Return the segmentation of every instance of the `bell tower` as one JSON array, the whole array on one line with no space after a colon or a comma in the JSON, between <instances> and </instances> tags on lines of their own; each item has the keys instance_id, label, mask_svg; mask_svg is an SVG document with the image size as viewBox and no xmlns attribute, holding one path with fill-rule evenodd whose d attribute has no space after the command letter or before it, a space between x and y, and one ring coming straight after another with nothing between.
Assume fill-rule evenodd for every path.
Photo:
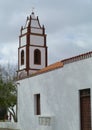
<instances>
[{"instance_id":1,"label":"bell tower","mask_svg":"<svg viewBox=\"0 0 92 130\"><path fill-rule=\"evenodd\" d=\"M44 26L41 26L39 20L38 16L36 17L34 13L33 11L29 17L27 17L26 23L24 27L22 25L20 32L19 40L18 57L18 78L22 78L28 76L37 71L47 66L47 52L46 37L45 30Z\"/></svg>"}]
</instances>

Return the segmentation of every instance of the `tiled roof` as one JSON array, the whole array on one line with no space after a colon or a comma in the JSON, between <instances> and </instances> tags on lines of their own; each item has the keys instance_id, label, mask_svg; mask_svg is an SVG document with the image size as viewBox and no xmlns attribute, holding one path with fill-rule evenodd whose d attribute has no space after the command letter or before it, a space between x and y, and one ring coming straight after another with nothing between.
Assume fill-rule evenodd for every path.
<instances>
[{"instance_id":1,"label":"tiled roof","mask_svg":"<svg viewBox=\"0 0 92 130\"><path fill-rule=\"evenodd\" d=\"M44 73L55 70L56 69L63 67L66 63L67 64L75 62L86 59L92 57L92 52L89 52L76 56L69 58L63 60L50 65L40 70L39 70L36 72L28 76L26 76L18 79L22 79L34 76Z\"/></svg>"},{"instance_id":2,"label":"tiled roof","mask_svg":"<svg viewBox=\"0 0 92 130\"><path fill-rule=\"evenodd\" d=\"M65 59L61 61L64 65L67 64L78 61L86 59L92 57L92 51L90 52L89 52L79 55L66 59Z\"/></svg>"},{"instance_id":3,"label":"tiled roof","mask_svg":"<svg viewBox=\"0 0 92 130\"><path fill-rule=\"evenodd\" d=\"M55 63L50 65L38 71L31 75L36 75L47 72L54 70L58 68L59 68L63 67L63 63L61 62L57 62Z\"/></svg>"},{"instance_id":4,"label":"tiled roof","mask_svg":"<svg viewBox=\"0 0 92 130\"><path fill-rule=\"evenodd\" d=\"M76 56L69 58L63 60L50 65L40 70L33 74L33 75L37 75L43 73L45 73L49 71L55 70L55 69L63 67L66 63L67 64L78 61L92 57L92 52L89 52Z\"/></svg>"}]
</instances>

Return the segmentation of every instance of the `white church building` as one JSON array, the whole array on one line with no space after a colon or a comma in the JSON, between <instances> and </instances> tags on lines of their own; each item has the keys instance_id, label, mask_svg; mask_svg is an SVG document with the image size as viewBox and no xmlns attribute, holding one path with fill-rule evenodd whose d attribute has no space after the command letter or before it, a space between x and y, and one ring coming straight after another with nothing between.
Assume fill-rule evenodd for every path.
<instances>
[{"instance_id":1,"label":"white church building","mask_svg":"<svg viewBox=\"0 0 92 130\"><path fill-rule=\"evenodd\" d=\"M28 16L27 18L25 26L21 28L19 39L18 58L18 72L17 70L18 76L18 117L17 128L20 130L92 130L91 127L92 116L91 112L92 106L92 95L91 97L92 89L92 52L85 53L74 57L59 61L53 64L48 66L48 62L46 38L45 30L44 26L41 26L40 23L39 18L35 16L34 12L33 11L29 18Z\"/></svg>"},{"instance_id":2,"label":"white church building","mask_svg":"<svg viewBox=\"0 0 92 130\"><path fill-rule=\"evenodd\" d=\"M39 18L35 16L34 12L32 12L31 16L27 18L26 24L25 26L21 28L21 33L19 38L18 61L18 84L19 82L18 89L18 120L19 128L22 130L91 130L91 120L92 114L91 116L92 102L91 96L92 86L92 52L91 52L60 61L48 66L47 63L47 52L46 37L45 30L44 26L40 26Z\"/></svg>"}]
</instances>

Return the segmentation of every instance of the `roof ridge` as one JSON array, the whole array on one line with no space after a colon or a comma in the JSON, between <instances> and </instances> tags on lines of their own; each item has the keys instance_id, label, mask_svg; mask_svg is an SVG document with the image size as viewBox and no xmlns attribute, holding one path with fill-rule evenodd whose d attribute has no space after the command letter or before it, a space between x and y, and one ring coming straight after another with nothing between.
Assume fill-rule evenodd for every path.
<instances>
[{"instance_id":1,"label":"roof ridge","mask_svg":"<svg viewBox=\"0 0 92 130\"><path fill-rule=\"evenodd\" d=\"M92 57L92 51L85 53L72 57L62 60L60 61L64 63L62 64L67 64L78 61L86 59Z\"/></svg>"},{"instance_id":2,"label":"roof ridge","mask_svg":"<svg viewBox=\"0 0 92 130\"><path fill-rule=\"evenodd\" d=\"M85 53L72 57L59 61L49 65L46 67L37 71L37 72L31 74L31 75L21 78L20 80L31 77L39 75L43 73L48 73L46 72L53 71L54 70L62 67L66 64L72 63L78 61L86 59L92 57L92 51Z\"/></svg>"},{"instance_id":3,"label":"roof ridge","mask_svg":"<svg viewBox=\"0 0 92 130\"><path fill-rule=\"evenodd\" d=\"M63 62L59 61L57 62L56 62L52 64L48 65L48 66L40 70L39 70L31 75L32 76L44 73L54 70L58 68L64 67L63 66Z\"/></svg>"}]
</instances>

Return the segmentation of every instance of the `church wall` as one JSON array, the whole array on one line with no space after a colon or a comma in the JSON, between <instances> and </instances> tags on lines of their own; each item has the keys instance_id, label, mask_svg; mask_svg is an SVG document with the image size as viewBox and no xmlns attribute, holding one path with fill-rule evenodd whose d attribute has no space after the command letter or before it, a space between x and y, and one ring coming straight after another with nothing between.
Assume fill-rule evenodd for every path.
<instances>
[{"instance_id":1,"label":"church wall","mask_svg":"<svg viewBox=\"0 0 92 130\"><path fill-rule=\"evenodd\" d=\"M28 33L27 32L27 28L26 28L22 30L22 34Z\"/></svg>"},{"instance_id":2,"label":"church wall","mask_svg":"<svg viewBox=\"0 0 92 130\"><path fill-rule=\"evenodd\" d=\"M31 23L31 27L34 27L39 28L39 25L37 20L32 20Z\"/></svg>"},{"instance_id":3,"label":"church wall","mask_svg":"<svg viewBox=\"0 0 92 130\"><path fill-rule=\"evenodd\" d=\"M31 31L32 33L41 34L43 33L43 30L41 29L35 28L31 28Z\"/></svg>"},{"instance_id":4,"label":"church wall","mask_svg":"<svg viewBox=\"0 0 92 130\"><path fill-rule=\"evenodd\" d=\"M87 88L91 88L91 92L92 90L92 58L87 58L89 59L82 60L68 64L64 65L64 67L47 73L42 74L32 77L19 81L17 81L21 83L18 87L18 122L20 126L21 130L69 130L80 130L80 111L79 94L79 90ZM34 95L36 94L40 94L41 106L41 115L35 115ZM42 117L50 117L52 121L50 123L52 124L44 124L44 122L39 123L39 119ZM92 102L91 104L91 111L92 109Z\"/></svg>"},{"instance_id":5,"label":"church wall","mask_svg":"<svg viewBox=\"0 0 92 130\"><path fill-rule=\"evenodd\" d=\"M30 35L30 43L32 43L32 45L44 46L44 38L45 37L41 36Z\"/></svg>"},{"instance_id":6,"label":"church wall","mask_svg":"<svg viewBox=\"0 0 92 130\"><path fill-rule=\"evenodd\" d=\"M26 40L27 40L26 35L22 37L21 38L21 46L27 45L25 44L27 43ZM26 31L26 29L25 29L21 32L25 33Z\"/></svg>"}]
</instances>

